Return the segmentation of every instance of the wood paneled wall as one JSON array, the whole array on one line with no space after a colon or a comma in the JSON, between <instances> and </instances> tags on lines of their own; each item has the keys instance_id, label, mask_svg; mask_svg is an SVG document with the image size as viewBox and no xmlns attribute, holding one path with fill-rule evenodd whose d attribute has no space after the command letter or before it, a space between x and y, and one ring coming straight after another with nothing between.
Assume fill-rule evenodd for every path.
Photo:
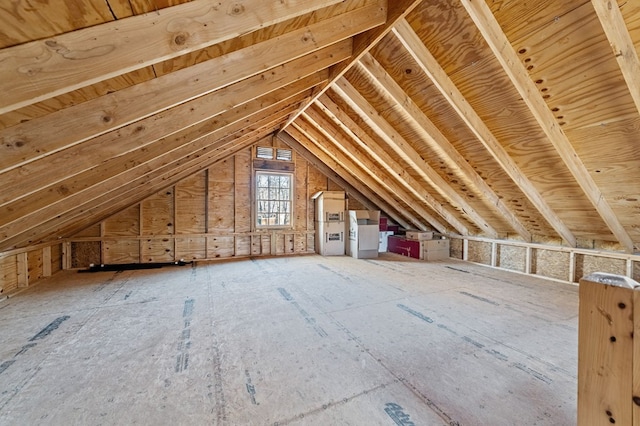
<instances>
[{"instance_id":1,"label":"wood paneled wall","mask_svg":"<svg viewBox=\"0 0 640 426\"><path fill-rule=\"evenodd\" d=\"M92 264L111 264L185 261L236 257L302 254L314 252L314 206L310 196L320 190L337 190L341 188L299 156L294 153L294 223L292 229L280 230L256 230L252 223L252 184L254 171L253 152L251 146L220 162L153 195L104 221L83 231L70 239L70 266L74 268L86 267ZM352 208L362 208L359 203L352 201ZM272 143L270 139L259 143L263 145Z\"/></svg>"},{"instance_id":2,"label":"wood paneled wall","mask_svg":"<svg viewBox=\"0 0 640 426\"><path fill-rule=\"evenodd\" d=\"M14 250L10 252L0 253L0 301L4 295L13 292L21 288L25 288L43 278L48 277L62 269L62 243L50 245L44 245L22 249Z\"/></svg>"}]
</instances>

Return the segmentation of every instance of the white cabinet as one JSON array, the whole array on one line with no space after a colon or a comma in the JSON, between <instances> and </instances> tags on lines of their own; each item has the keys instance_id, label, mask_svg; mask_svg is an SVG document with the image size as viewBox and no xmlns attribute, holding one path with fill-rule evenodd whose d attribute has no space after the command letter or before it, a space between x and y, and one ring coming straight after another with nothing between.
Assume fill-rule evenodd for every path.
<instances>
[{"instance_id":1,"label":"white cabinet","mask_svg":"<svg viewBox=\"0 0 640 426\"><path fill-rule=\"evenodd\" d=\"M346 229L345 214L345 193L342 191L323 191L315 194L311 198L315 200L315 227L316 231L315 240L315 249L317 253L324 256L341 255L345 254Z\"/></svg>"}]
</instances>

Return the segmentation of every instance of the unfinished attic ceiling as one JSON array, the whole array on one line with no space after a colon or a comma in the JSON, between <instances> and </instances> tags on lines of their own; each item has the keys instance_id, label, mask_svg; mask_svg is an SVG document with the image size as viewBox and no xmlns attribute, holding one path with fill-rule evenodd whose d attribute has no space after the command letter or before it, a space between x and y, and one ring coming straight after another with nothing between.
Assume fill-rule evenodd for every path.
<instances>
[{"instance_id":1,"label":"unfinished attic ceiling","mask_svg":"<svg viewBox=\"0 0 640 426\"><path fill-rule=\"evenodd\" d=\"M637 52L640 41L640 3L599 1L391 1L291 1L173 2L168 0L44 1L33 7L24 0L0 7L0 130L0 177L3 189L0 201L0 251L70 236L274 133L306 157L324 164L402 224L449 233L556 243L637 252L640 244L640 68Z\"/></svg>"}]
</instances>

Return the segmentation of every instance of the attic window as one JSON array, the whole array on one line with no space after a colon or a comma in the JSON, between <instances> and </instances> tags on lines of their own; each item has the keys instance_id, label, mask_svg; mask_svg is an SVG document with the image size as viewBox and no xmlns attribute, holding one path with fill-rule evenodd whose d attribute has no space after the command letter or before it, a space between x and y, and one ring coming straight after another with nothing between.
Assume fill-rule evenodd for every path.
<instances>
[{"instance_id":1,"label":"attic window","mask_svg":"<svg viewBox=\"0 0 640 426\"><path fill-rule=\"evenodd\" d=\"M267 159L269 160L273 159L273 148L269 147L262 147L258 146L257 149L256 153L256 157L260 159Z\"/></svg>"}]
</instances>

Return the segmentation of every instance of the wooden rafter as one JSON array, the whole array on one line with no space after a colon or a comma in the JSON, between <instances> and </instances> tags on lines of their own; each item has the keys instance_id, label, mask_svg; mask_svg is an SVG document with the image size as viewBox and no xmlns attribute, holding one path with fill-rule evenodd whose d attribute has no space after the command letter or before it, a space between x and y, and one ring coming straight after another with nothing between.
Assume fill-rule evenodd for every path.
<instances>
[{"instance_id":1,"label":"wooden rafter","mask_svg":"<svg viewBox=\"0 0 640 426\"><path fill-rule=\"evenodd\" d=\"M466 100L406 20L402 20L394 27L393 33L407 50L426 75L431 79L435 86L449 103L463 121L507 174L542 215L563 240L572 247L576 247L577 241L573 234L547 203L531 182L508 154L490 130Z\"/></svg>"},{"instance_id":2,"label":"wooden rafter","mask_svg":"<svg viewBox=\"0 0 640 426\"><path fill-rule=\"evenodd\" d=\"M592 0L591 2L594 8L610 44L628 87L632 98L639 113L640 113L640 60L636 49L630 35L617 1L606 0Z\"/></svg>"},{"instance_id":3,"label":"wooden rafter","mask_svg":"<svg viewBox=\"0 0 640 426\"><path fill-rule=\"evenodd\" d=\"M115 129L260 73L335 44L347 55L351 55L352 43L351 37L383 22L385 15L374 7L369 6L312 24L282 35L160 77L100 97L12 127L0 132L0 170L16 166L31 159L37 158ZM50 141L51 129L56 129L56 141ZM288 49L281 49L284 44Z\"/></svg>"},{"instance_id":4,"label":"wooden rafter","mask_svg":"<svg viewBox=\"0 0 640 426\"><path fill-rule=\"evenodd\" d=\"M478 28L504 70L542 129L571 173L599 214L622 246L629 252L633 252L634 248L633 241L618 219L615 213L584 165L535 85L500 26L495 17L484 1L461 0L463 5ZM637 82L638 74L632 78Z\"/></svg>"},{"instance_id":5,"label":"wooden rafter","mask_svg":"<svg viewBox=\"0 0 640 426\"><path fill-rule=\"evenodd\" d=\"M298 111L289 118L282 128L283 129L292 123L312 102L316 100L336 81L343 76L345 72L386 35L390 32L394 24L402 19L420 4L423 0L396 0L388 2L388 9L386 22L379 27L370 30L355 37L353 54L350 60L333 68L331 73L330 82L317 92L307 104L302 105ZM387 4L385 0L381 5Z\"/></svg>"},{"instance_id":6,"label":"wooden rafter","mask_svg":"<svg viewBox=\"0 0 640 426\"><path fill-rule=\"evenodd\" d=\"M247 145L242 143L251 144L275 130L278 126L296 107L293 106L245 125L238 126L238 130L217 141L214 135L209 136L206 146L190 154L152 170L147 174L125 185L114 188L88 203L83 204L48 221L36 224L25 232L12 236L0 244L0 250L31 243L41 240L68 236L84 228L121 210L136 203L154 193L210 166L212 162L219 161L222 156L228 156Z\"/></svg>"},{"instance_id":7,"label":"wooden rafter","mask_svg":"<svg viewBox=\"0 0 640 426\"><path fill-rule=\"evenodd\" d=\"M226 0L214 5L209 0L198 0L159 10L154 13L135 16L4 49L0 50L0 94L0 114L119 75L154 64L228 40L241 35L338 3L339 0L280 2L265 2L261 0L246 0L242 3Z\"/></svg>"},{"instance_id":8,"label":"wooden rafter","mask_svg":"<svg viewBox=\"0 0 640 426\"><path fill-rule=\"evenodd\" d=\"M397 162L369 135L325 94L314 103L326 116L348 136L354 141L357 147L365 152L384 168L391 171L392 178L396 179L411 192L431 209L442 217L458 232L464 235L469 233L466 227L442 206L412 177L410 173ZM442 233L446 233L446 227L436 218L426 211L422 215L431 225Z\"/></svg>"},{"instance_id":9,"label":"wooden rafter","mask_svg":"<svg viewBox=\"0 0 640 426\"><path fill-rule=\"evenodd\" d=\"M378 89L380 95L388 99L388 103L404 113L414 129L418 130L423 140L430 148L439 153L446 162L450 169L454 170L464 177L501 215L525 241L531 241L531 234L511 210L507 207L493 190L451 143L415 103L400 86L370 54L365 54L358 64L361 71L369 75L371 84Z\"/></svg>"},{"instance_id":10,"label":"wooden rafter","mask_svg":"<svg viewBox=\"0 0 640 426\"><path fill-rule=\"evenodd\" d=\"M323 105L316 101L313 106L308 108L302 115L321 134L355 164L367 172L382 185L386 185L427 222L441 233L447 233L447 228L422 205L422 199L432 200L431 196L425 190L421 192L412 179L410 175L397 164L382 156L379 152L369 149L356 138L350 140L332 129L333 124L320 114L315 108L326 113L326 108L323 109ZM366 154L373 154L373 160L368 158ZM465 229L461 222L454 223Z\"/></svg>"},{"instance_id":11,"label":"wooden rafter","mask_svg":"<svg viewBox=\"0 0 640 426\"><path fill-rule=\"evenodd\" d=\"M345 100L349 105L397 155L401 157L432 189L440 194L450 205L459 207L462 212L488 236L497 237L497 231L483 219L432 167L428 165L401 135L390 125L360 93L343 77L333 86L333 90ZM446 221L452 224L456 221L451 214L439 208L439 213L443 214Z\"/></svg>"},{"instance_id":12,"label":"wooden rafter","mask_svg":"<svg viewBox=\"0 0 640 426\"><path fill-rule=\"evenodd\" d=\"M342 170L346 171L362 184L369 188L373 192L379 194L380 197L386 200L397 200L397 195L393 192L373 179L364 171L357 166L348 158L335 149L331 150L328 143L314 137L319 135L312 135L307 133L310 127L304 128L300 126L300 116L286 131L291 135L306 148L315 154L328 164L338 164ZM407 209L398 203L396 209L412 226L421 229L426 229L422 221Z\"/></svg>"},{"instance_id":13,"label":"wooden rafter","mask_svg":"<svg viewBox=\"0 0 640 426\"><path fill-rule=\"evenodd\" d=\"M397 223L406 228L410 228L410 226L393 207L385 202L374 193L353 179L353 183L348 181L344 176L348 176L348 173L340 173L341 169L335 169L330 167L321 160L313 153L307 149L294 138L286 132L278 132L277 137L295 151L314 167L341 186L348 193L368 208L372 210L381 209L393 219Z\"/></svg>"},{"instance_id":14,"label":"wooden rafter","mask_svg":"<svg viewBox=\"0 0 640 426\"><path fill-rule=\"evenodd\" d=\"M107 133L92 139L46 156L0 174L0 184L7 189L0 194L0 206L15 199L23 194L36 191L43 186L41 177L44 172L48 175L50 183L60 181L66 177L77 174L108 158L118 156L134 149L139 148L200 122L212 119L225 111L238 107L244 103L287 85L299 85L309 75L315 80L327 78L326 70L314 76L317 71L326 67L342 57L342 51L330 47L323 51L297 59L281 66L264 75L258 75L226 87L207 95L177 106L169 110L130 124L116 131ZM20 186L10 184L20 179Z\"/></svg>"}]
</instances>

